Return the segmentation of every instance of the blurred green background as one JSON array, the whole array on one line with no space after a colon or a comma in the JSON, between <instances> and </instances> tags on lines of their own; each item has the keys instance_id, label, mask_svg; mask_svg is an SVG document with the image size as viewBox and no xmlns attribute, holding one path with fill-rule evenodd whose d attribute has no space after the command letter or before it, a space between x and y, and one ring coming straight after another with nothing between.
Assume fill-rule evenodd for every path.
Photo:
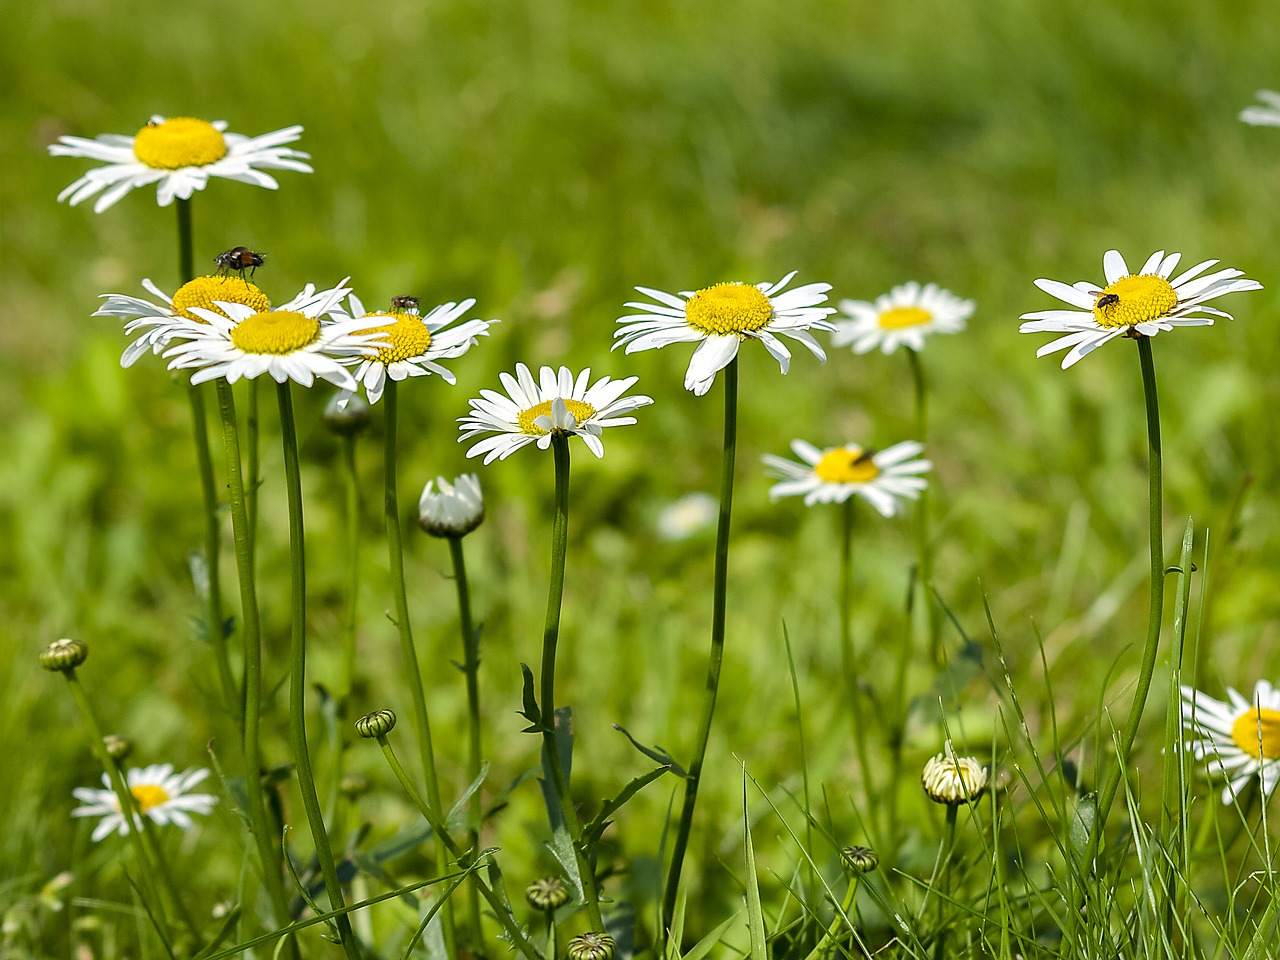
<instances>
[{"instance_id":1,"label":"blurred green background","mask_svg":"<svg viewBox=\"0 0 1280 960\"><path fill-rule=\"evenodd\" d=\"M938 588L972 636L984 636L980 597L987 594L1033 722L1048 716L1035 633L1043 634L1059 727L1075 738L1096 721L1100 682L1119 657L1109 696L1126 706L1145 625L1145 441L1137 361L1126 342L1107 347L1065 374L1016 332L1018 314L1054 305L1031 280L1100 278L1102 252L1116 246L1136 265L1157 248L1242 268L1267 290L1220 303L1238 319L1155 341L1164 412L1169 546L1188 514L1212 530L1214 578L1200 683L1213 696L1277 672L1277 450L1280 131L1237 121L1259 87L1280 87L1280 20L1267 2L833 2L436 2L216 4L7 0L0 35L0 600L0 736L13 771L0 813L0 876L45 879L71 862L70 788L97 778L68 698L34 658L56 636L80 636L93 651L82 674L110 727L138 740L137 761L206 765L205 742L230 730L207 706L209 654L195 638L187 555L200 544L199 500L184 397L152 358L121 371L119 326L91 316L100 294L176 286L175 215L142 188L102 215L53 200L89 163L45 154L58 135L134 134L151 113L220 119L251 136L300 122L316 174L281 173L278 193L216 180L193 203L198 264L241 242L270 256L258 280L276 300L347 275L367 303L416 292L425 303L477 297L476 314L503 319L491 338L454 365L458 386L423 380L402 391L404 512L426 479L468 468L452 424L474 394L519 360L636 376L656 402L634 427L608 432L603 462L576 446L562 692L576 709L580 795L603 797L648 766L608 724L688 755L710 616L711 541L660 542L654 518L676 496L717 484L721 392L699 399L681 390L687 347L628 356L608 351L614 323L635 284L687 290L726 279L831 281L835 297L869 299L904 280L934 281L978 303L969 332L928 343ZM829 784L833 815L857 842L834 616L836 512L770 501L758 457L794 439L886 445L909 436L913 416L906 358L834 353L823 367L799 350L788 377L758 348L745 354L728 659L692 871L709 901L739 896L719 858L739 863L740 759L764 785L796 785L794 712L782 644L783 617L797 652L815 771ZM534 762L537 744L519 734L517 661L536 659L546 574L551 461L529 450L481 471L492 519L467 542L485 634L484 686L496 779L504 782ZM319 424L324 390L301 399L313 601L313 676L332 684L342 620L341 504L336 445ZM882 689L908 627L901 611L912 553L910 522L863 515L858 534L858 637L873 688ZM413 614L435 678L448 780L462 782L461 691L446 550L423 537L409 540ZM360 710L409 704L399 678L378 512L381 473L376 431L361 452L367 483ZM267 429L262 563L270 670L284 674L288 549L274 427ZM659 784L614 827L619 858L641 874L673 788ZM528 786L498 837L519 864L537 858L536 799ZM909 735L913 758L935 753L942 739L930 672L910 677L921 703ZM364 811L385 832L410 819L376 759L355 751L379 785ZM979 675L959 696L975 745L991 743L991 688ZM238 864L209 857L202 886L221 897ZM1148 721L1159 731L1165 690L1158 681ZM208 852L232 821L191 840Z\"/></svg>"}]
</instances>

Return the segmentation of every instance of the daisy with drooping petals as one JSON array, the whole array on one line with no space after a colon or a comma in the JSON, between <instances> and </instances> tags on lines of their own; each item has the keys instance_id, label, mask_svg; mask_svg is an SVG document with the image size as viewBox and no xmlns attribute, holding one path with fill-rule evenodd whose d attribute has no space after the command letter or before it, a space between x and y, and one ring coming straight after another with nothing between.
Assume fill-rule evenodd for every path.
<instances>
[{"instance_id":1,"label":"daisy with drooping petals","mask_svg":"<svg viewBox=\"0 0 1280 960\"><path fill-rule=\"evenodd\" d=\"M875 303L845 299L839 302L839 310L847 319L836 320L832 342L834 346L851 346L855 354L864 354L878 347L886 354L893 353L900 344L917 351L923 350L925 338L933 333L954 333L962 331L974 310L974 301L963 299L931 282L923 287L914 281L894 287L889 293L876 298Z\"/></svg>"},{"instance_id":2,"label":"daisy with drooping petals","mask_svg":"<svg viewBox=\"0 0 1280 960\"><path fill-rule=\"evenodd\" d=\"M457 382L454 375L437 361L461 357L498 320L472 319L451 328L445 329L474 306L475 300L470 298L458 303L449 302L435 307L423 315L419 315L416 298L396 297L391 310L368 312L355 293L348 297L348 310L332 309L329 316L338 321L362 319L371 324L366 332L383 334L388 343L375 354L361 360L354 374L355 381L364 385L369 402L376 404L381 397L388 377L397 382L410 378L437 374L449 384Z\"/></svg>"},{"instance_id":3,"label":"daisy with drooping petals","mask_svg":"<svg viewBox=\"0 0 1280 960\"><path fill-rule=\"evenodd\" d=\"M126 782L140 812L158 825L173 823L186 831L195 825L189 814L208 814L219 800L215 795L188 793L191 789L208 777L208 769L191 769L175 774L171 764L161 764L127 770ZM103 817L92 832L92 841L99 841L114 832L126 836L130 829L129 819L121 812L119 800L106 773L101 779L106 789L76 788L72 794L84 804L70 812L73 817ZM136 812L131 818L138 829L143 825Z\"/></svg>"},{"instance_id":4,"label":"daisy with drooping petals","mask_svg":"<svg viewBox=\"0 0 1280 960\"><path fill-rule=\"evenodd\" d=\"M51 155L81 157L102 161L107 165L92 169L61 192L57 199L73 205L99 194L93 210L101 214L133 189L157 182L157 199L159 206L169 206L175 197L186 200L205 187L210 177L221 177L272 189L279 187L276 180L262 170L281 169L310 173L309 155L283 145L298 140L303 127L296 125L254 138L226 132L226 121L211 122L187 117L169 118L156 115L134 137L106 134L93 139L65 136L48 148Z\"/></svg>"},{"instance_id":5,"label":"daisy with drooping petals","mask_svg":"<svg viewBox=\"0 0 1280 960\"><path fill-rule=\"evenodd\" d=\"M627 354L682 342L698 342L686 374L684 387L699 396L708 393L716 374L736 358L740 344L747 339L758 339L779 362L783 375L788 372L791 353L776 335L787 336L804 344L821 362L827 357L809 331L835 329L825 318L836 310L824 306L831 284L813 282L783 293L782 289L795 277L795 270L776 283L749 284L738 282L721 283L696 291L683 291L676 295L644 287L635 288L658 303L629 302L624 305L644 312L619 318L614 347L625 346Z\"/></svg>"},{"instance_id":6,"label":"daisy with drooping petals","mask_svg":"<svg viewBox=\"0 0 1280 960\"><path fill-rule=\"evenodd\" d=\"M1104 255L1105 288L1083 280L1072 285L1049 279L1036 279L1036 287L1076 308L1070 310L1056 309L1023 314L1019 333L1052 332L1066 334L1036 350L1038 357L1067 349L1061 368L1067 369L1099 346L1117 337L1153 337L1159 332L1182 326L1213 325L1215 316L1232 319L1231 315L1204 304L1210 300L1229 293L1262 289L1260 282L1243 278L1242 270L1226 269L1204 274L1220 261L1207 260L1170 279L1181 255L1154 252L1136 273L1131 273L1122 255L1114 249Z\"/></svg>"},{"instance_id":7,"label":"daisy with drooping petals","mask_svg":"<svg viewBox=\"0 0 1280 960\"><path fill-rule=\"evenodd\" d=\"M1256 94L1257 98L1263 102L1265 106L1252 105L1243 110L1239 116L1240 120L1251 125L1259 125L1280 126L1280 93L1268 90L1259 90Z\"/></svg>"},{"instance_id":8,"label":"daisy with drooping petals","mask_svg":"<svg viewBox=\"0 0 1280 960\"><path fill-rule=\"evenodd\" d=\"M1280 693L1267 680L1259 680L1255 685L1251 703L1233 688L1227 688L1228 702L1218 701L1191 687L1182 686L1182 718L1187 734L1201 738L1187 743L1197 759L1208 759L1211 767L1229 780L1222 794L1223 804L1229 804L1255 775L1259 778L1264 797L1269 797L1280 781Z\"/></svg>"},{"instance_id":9,"label":"daisy with drooping petals","mask_svg":"<svg viewBox=\"0 0 1280 960\"><path fill-rule=\"evenodd\" d=\"M542 366L537 382L526 364L518 363L515 378L505 372L499 375L508 396L489 390L482 390L480 399L469 400L471 411L468 417L459 418L462 442L483 434L496 434L480 441L467 450L466 457L485 455L484 464L505 458L527 444L536 442L540 450L549 448L553 434L580 436L597 458L604 456L600 436L604 428L634 424L636 419L626 414L653 402L651 397L640 395L622 396L639 379L633 376L617 381L605 376L589 386L590 368L585 369L575 378L569 368Z\"/></svg>"},{"instance_id":10,"label":"daisy with drooping petals","mask_svg":"<svg viewBox=\"0 0 1280 960\"><path fill-rule=\"evenodd\" d=\"M899 510L903 499L917 499L928 483L919 475L932 469L930 461L916 458L924 448L916 441L904 441L880 451L852 444L821 450L808 442L797 439L792 442L791 449L802 463L767 454L762 460L781 481L771 488L770 497L775 500L786 496L803 495L806 507L821 503L841 503L856 495L864 499L883 516L892 518Z\"/></svg>"},{"instance_id":11,"label":"daisy with drooping petals","mask_svg":"<svg viewBox=\"0 0 1280 960\"><path fill-rule=\"evenodd\" d=\"M193 369L192 384L223 378L230 383L267 374L280 384L291 380L309 388L317 377L344 389L354 390L357 384L346 367L366 356L372 356L387 343L384 333L369 333L367 319L327 322L320 320L350 292L345 279L337 287L317 292L309 285L297 297L275 309L259 310L241 303L215 301L216 311L196 306L188 308L201 322L185 321L170 334L185 341L164 351L171 369Z\"/></svg>"},{"instance_id":12,"label":"daisy with drooping petals","mask_svg":"<svg viewBox=\"0 0 1280 960\"><path fill-rule=\"evenodd\" d=\"M149 279L142 280L142 286L164 304L120 294L103 295L104 304L92 315L130 318L123 328L126 335L138 337L122 353L121 366L127 368L149 350L157 356L188 323L206 323L190 309L199 307L221 313L216 303L220 301L242 304L257 311L270 310L270 301L256 284L236 277L222 276L201 276L180 287L171 298Z\"/></svg>"}]
</instances>

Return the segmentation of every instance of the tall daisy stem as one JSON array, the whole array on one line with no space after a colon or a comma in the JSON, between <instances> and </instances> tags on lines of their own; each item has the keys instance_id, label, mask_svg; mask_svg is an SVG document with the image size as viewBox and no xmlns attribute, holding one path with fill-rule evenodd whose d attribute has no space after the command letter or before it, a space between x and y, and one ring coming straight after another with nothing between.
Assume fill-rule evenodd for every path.
<instances>
[{"instance_id":1,"label":"tall daisy stem","mask_svg":"<svg viewBox=\"0 0 1280 960\"><path fill-rule=\"evenodd\" d=\"M413 701L418 748L427 790L427 799L433 810L443 810L424 688L409 617L404 569L401 522L397 490L397 438L398 402L396 382L388 378L383 398L385 408L384 447L384 512L396 621L404 665ZM457 957L455 923L451 902L445 902L442 912L442 925L447 957ZM442 832L435 847L437 869L441 875L448 873L447 838Z\"/></svg>"},{"instance_id":2,"label":"tall daisy stem","mask_svg":"<svg viewBox=\"0 0 1280 960\"><path fill-rule=\"evenodd\" d=\"M346 753L343 735L351 709L351 696L355 672L359 609L360 492L356 461L357 433L346 433L341 436L345 509L345 549L347 565L347 620L344 626L340 677L337 690L337 734L334 738L334 761L333 784L328 806L332 813L335 835L345 835L345 807L340 800Z\"/></svg>"},{"instance_id":3,"label":"tall daisy stem","mask_svg":"<svg viewBox=\"0 0 1280 960\"><path fill-rule=\"evenodd\" d=\"M848 688L847 692L853 726L853 736L868 809L872 809L872 771L867 746L866 725L858 679L858 666L855 652L852 623L853 589L852 561L853 557L854 503L852 497L841 504L841 536L839 604L842 667Z\"/></svg>"},{"instance_id":4,"label":"tall daisy stem","mask_svg":"<svg viewBox=\"0 0 1280 960\"><path fill-rule=\"evenodd\" d=\"M923 610L931 659L935 666L941 666L941 656L938 617L933 592L933 554L929 528L929 489L921 490L915 511L917 550L917 578ZM927 444L927 384L922 362L916 349L907 348L913 380L915 408L915 439L922 444Z\"/></svg>"},{"instance_id":5,"label":"tall daisy stem","mask_svg":"<svg viewBox=\"0 0 1280 960\"><path fill-rule=\"evenodd\" d=\"M542 651L540 683L544 761L551 775L552 784L559 800L566 827L572 840L586 900L586 907L592 931L605 931L600 910L598 891L593 868L584 848L581 823L571 797L568 780L560 757L555 728L555 670L566 562L570 470L569 435L555 432L552 437L555 478L554 513L552 532L552 556Z\"/></svg>"},{"instance_id":6,"label":"tall daisy stem","mask_svg":"<svg viewBox=\"0 0 1280 960\"><path fill-rule=\"evenodd\" d=\"M713 612L710 649L703 705L695 745L694 756L689 768L671 861L668 868L663 899L662 928L664 938L670 930L675 910L683 864L690 836L699 785L714 715L724 649L727 593L727 570L737 428L738 361L736 356L725 368L724 432L720 503L715 552L713 583Z\"/></svg>"},{"instance_id":7,"label":"tall daisy stem","mask_svg":"<svg viewBox=\"0 0 1280 960\"><path fill-rule=\"evenodd\" d=\"M299 786L317 857L332 910L341 912L345 904L319 802L310 762L305 726L306 586L304 521L297 439L291 392L291 381L276 384L282 438L290 532L291 586L291 613L289 691L290 737ZM334 921L345 952L350 960L360 960L360 952L352 931L349 915L339 912Z\"/></svg>"},{"instance_id":8,"label":"tall daisy stem","mask_svg":"<svg viewBox=\"0 0 1280 960\"><path fill-rule=\"evenodd\" d=\"M480 699L478 679L479 663L479 638L473 627L469 590L461 537L452 536L448 538L458 602L460 627L464 652L463 669L466 680L468 715L468 778L472 784L479 777L481 768L481 738ZM482 816L482 803L479 789L474 789L470 801L468 841L473 851L479 851L479 835ZM479 949L483 941L478 889L471 884L468 906L474 948Z\"/></svg>"}]
</instances>

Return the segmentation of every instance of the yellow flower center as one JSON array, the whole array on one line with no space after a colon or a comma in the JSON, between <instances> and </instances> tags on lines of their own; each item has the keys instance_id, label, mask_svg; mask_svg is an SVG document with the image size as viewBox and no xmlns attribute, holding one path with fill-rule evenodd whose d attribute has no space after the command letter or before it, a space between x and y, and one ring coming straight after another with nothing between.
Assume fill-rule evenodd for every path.
<instances>
[{"instance_id":1,"label":"yellow flower center","mask_svg":"<svg viewBox=\"0 0 1280 960\"><path fill-rule=\"evenodd\" d=\"M215 306L214 301L229 302L243 304L259 312L270 311L271 303L257 285L237 277L225 276L204 276L196 278L180 287L174 294L172 304L175 313L190 320L202 323L208 322L191 312L190 307L200 307L226 316L225 312Z\"/></svg>"},{"instance_id":2,"label":"yellow flower center","mask_svg":"<svg viewBox=\"0 0 1280 960\"><path fill-rule=\"evenodd\" d=\"M130 792L136 801L140 812L145 812L170 800L170 796L161 786L149 784L140 784L132 787Z\"/></svg>"},{"instance_id":3,"label":"yellow flower center","mask_svg":"<svg viewBox=\"0 0 1280 960\"><path fill-rule=\"evenodd\" d=\"M1260 760L1273 760L1280 759L1280 711L1267 708L1253 708L1236 719L1232 726L1231 735L1234 742L1241 750Z\"/></svg>"},{"instance_id":4,"label":"yellow flower center","mask_svg":"<svg viewBox=\"0 0 1280 960\"><path fill-rule=\"evenodd\" d=\"M535 425L534 422L539 416L551 416L552 401L548 400L540 403L519 413L517 419L518 425L523 433L536 436L541 436L550 432ZM572 399L564 399L565 405L579 425L596 414L596 410L592 405L584 402Z\"/></svg>"},{"instance_id":5,"label":"yellow flower center","mask_svg":"<svg viewBox=\"0 0 1280 960\"><path fill-rule=\"evenodd\" d=\"M361 332L367 334L379 333L390 341L390 346L382 348L371 360L385 364L426 355L432 341L432 338L427 326L419 315L406 312L395 311L390 313L380 312L370 314L365 317L391 317L391 322Z\"/></svg>"},{"instance_id":6,"label":"yellow flower center","mask_svg":"<svg viewBox=\"0 0 1280 960\"><path fill-rule=\"evenodd\" d=\"M1165 278L1153 274L1126 276L1107 286L1098 297L1093 308L1093 315L1100 326L1110 328L1130 326L1167 317L1178 303L1177 293Z\"/></svg>"},{"instance_id":7,"label":"yellow flower center","mask_svg":"<svg viewBox=\"0 0 1280 960\"><path fill-rule=\"evenodd\" d=\"M287 355L314 343L319 337L321 325L319 321L296 311L280 310L256 313L244 320L231 330L230 337L233 344L245 353L279 355Z\"/></svg>"},{"instance_id":8,"label":"yellow flower center","mask_svg":"<svg viewBox=\"0 0 1280 960\"><path fill-rule=\"evenodd\" d=\"M884 329L901 329L925 324L932 320L932 315L929 311L913 306L892 308L880 314L878 322L880 327Z\"/></svg>"},{"instance_id":9,"label":"yellow flower center","mask_svg":"<svg viewBox=\"0 0 1280 960\"><path fill-rule=\"evenodd\" d=\"M685 304L686 323L694 329L710 335L726 335L757 331L767 326L773 317L773 308L768 298L755 286L738 282L725 282L696 292Z\"/></svg>"},{"instance_id":10,"label":"yellow flower center","mask_svg":"<svg viewBox=\"0 0 1280 960\"><path fill-rule=\"evenodd\" d=\"M818 478L827 483L865 483L875 479L881 472L872 459L872 453L856 446L835 448L824 452L814 470Z\"/></svg>"},{"instance_id":11,"label":"yellow flower center","mask_svg":"<svg viewBox=\"0 0 1280 960\"><path fill-rule=\"evenodd\" d=\"M140 130L135 138L134 153L139 161L149 167L170 170L193 166L204 166L215 162L227 155L227 146L222 133L206 121L182 117L169 119L159 124L149 124Z\"/></svg>"}]
</instances>

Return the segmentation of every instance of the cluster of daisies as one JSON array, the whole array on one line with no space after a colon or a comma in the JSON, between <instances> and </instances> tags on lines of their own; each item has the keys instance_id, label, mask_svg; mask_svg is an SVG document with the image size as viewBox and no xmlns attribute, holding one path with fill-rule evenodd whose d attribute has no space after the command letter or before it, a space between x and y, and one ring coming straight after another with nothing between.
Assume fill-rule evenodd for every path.
<instances>
[{"instance_id":1,"label":"cluster of daisies","mask_svg":"<svg viewBox=\"0 0 1280 960\"><path fill-rule=\"evenodd\" d=\"M323 290L310 285L278 306L243 272L196 277L169 295L149 279L142 282L151 299L110 294L95 315L121 318L131 341L120 359L126 368L150 352L197 383L221 379L228 383L264 376L309 387L318 379L377 403L388 382L432 375L456 382L444 362L461 357L498 321L465 317L476 301L448 302L422 312L416 297L395 297L388 309L369 309L344 281ZM922 350L929 335L963 331L975 305L933 284L905 283L873 301L843 300L837 309L826 305L831 284L809 283L789 288L794 271L774 283L726 283L675 293L637 286L646 300L627 303L613 342L630 353L677 344L694 344L683 386L699 397L706 394L743 345L757 340L787 374L793 342L825 361L816 331L857 353ZM156 184L159 205L186 200L216 177L277 189L269 170L311 171L308 155L288 146L302 134L296 125L254 138L228 132L225 122L155 116L135 136L63 137L50 153L102 161L58 196L73 205L95 197L94 210L102 213L135 188ZM1179 326L1208 325L1229 315L1206 303L1229 293L1260 289L1260 284L1209 259L1175 275L1179 254L1154 253L1134 272L1114 249L1102 260L1106 286L1041 279L1035 285L1070 307L1024 314L1021 332L1061 334L1036 352L1040 356L1065 350L1064 369L1112 339L1151 337ZM596 457L603 456L602 430L637 422L632 414L653 398L629 392L637 378L591 380L591 370L542 367L537 376L523 363L500 377L504 392L483 389L460 421L461 441L475 441L466 453L491 464L532 443L545 450L555 434L579 436ZM930 463L914 439L877 450L854 443L822 448L797 438L790 447L798 460L767 455L765 465L777 478L771 497L802 496L806 505L862 499L887 518L924 490ZM1214 754L1237 778L1261 771L1267 782L1267 762L1280 748L1280 705L1247 707L1258 733L1252 741L1228 708L1201 696L1194 723L1207 732L1196 748L1203 755ZM170 768L147 768L134 791L141 811L184 824L187 812L206 812L213 798L185 793L204 772L172 776ZM423 492L422 521L450 536L484 510L477 480L470 475ZM79 814L106 813L94 836L129 828L112 798L85 793ZM1245 111L1247 122L1280 125L1280 95L1263 93L1265 106Z\"/></svg>"}]
</instances>

